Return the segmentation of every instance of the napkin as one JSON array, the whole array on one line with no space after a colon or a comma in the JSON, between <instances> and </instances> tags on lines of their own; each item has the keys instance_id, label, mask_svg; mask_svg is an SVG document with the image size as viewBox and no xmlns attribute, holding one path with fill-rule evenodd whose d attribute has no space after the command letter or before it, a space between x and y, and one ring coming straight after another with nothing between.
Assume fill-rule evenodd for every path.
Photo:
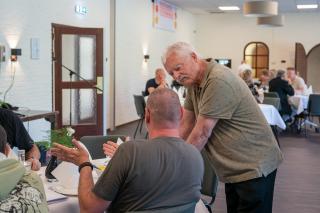
<instances>
[{"instance_id":1,"label":"napkin","mask_svg":"<svg viewBox=\"0 0 320 213\"><path fill-rule=\"evenodd\" d=\"M71 163L63 161L63 162L58 165L52 172L52 173L56 178L59 182L60 185L67 189L73 189L78 187L79 179L79 177L78 166L75 165Z\"/></svg>"}]
</instances>

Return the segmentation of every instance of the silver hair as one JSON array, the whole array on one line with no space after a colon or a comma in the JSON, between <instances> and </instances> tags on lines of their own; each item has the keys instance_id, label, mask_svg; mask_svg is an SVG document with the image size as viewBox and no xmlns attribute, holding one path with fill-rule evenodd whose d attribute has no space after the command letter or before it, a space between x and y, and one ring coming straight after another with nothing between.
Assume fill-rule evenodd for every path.
<instances>
[{"instance_id":1,"label":"silver hair","mask_svg":"<svg viewBox=\"0 0 320 213\"><path fill-rule=\"evenodd\" d=\"M281 77L281 78L285 76L286 72L287 71L282 70L278 70L277 73L276 77Z\"/></svg>"},{"instance_id":2,"label":"silver hair","mask_svg":"<svg viewBox=\"0 0 320 213\"><path fill-rule=\"evenodd\" d=\"M193 53L195 53L199 58L199 54L196 51L194 47L188 43L184 42L177 42L173 44L172 44L166 48L166 49L162 56L162 63L165 64L168 57L173 53L178 53L182 55L187 55Z\"/></svg>"}]
</instances>

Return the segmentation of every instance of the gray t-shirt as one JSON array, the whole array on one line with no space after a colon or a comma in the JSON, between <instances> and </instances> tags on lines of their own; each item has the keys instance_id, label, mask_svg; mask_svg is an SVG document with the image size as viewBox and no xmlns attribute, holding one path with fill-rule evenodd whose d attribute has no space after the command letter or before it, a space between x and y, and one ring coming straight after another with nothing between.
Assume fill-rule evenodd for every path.
<instances>
[{"instance_id":1,"label":"gray t-shirt","mask_svg":"<svg viewBox=\"0 0 320 213\"><path fill-rule=\"evenodd\" d=\"M124 142L118 149L104 172L95 185L93 191L96 195L104 199L112 202L107 212L120 212L157 209L168 207L172 207L194 202L195 203L199 200L200 196L201 183L204 171L202 158L199 152L192 145L185 143L182 139L171 137L161 137L146 141Z\"/></svg>"},{"instance_id":2,"label":"gray t-shirt","mask_svg":"<svg viewBox=\"0 0 320 213\"><path fill-rule=\"evenodd\" d=\"M209 63L203 79L199 87L195 86L188 89L187 96L184 107L188 110L194 112L196 116L200 115L206 117L219 120L212 132L204 148L208 155L220 181L230 183L240 182L267 175L276 169L282 160L282 154L275 139L271 129L266 120L249 89L242 79L232 73L225 67L215 62Z\"/></svg>"}]
</instances>

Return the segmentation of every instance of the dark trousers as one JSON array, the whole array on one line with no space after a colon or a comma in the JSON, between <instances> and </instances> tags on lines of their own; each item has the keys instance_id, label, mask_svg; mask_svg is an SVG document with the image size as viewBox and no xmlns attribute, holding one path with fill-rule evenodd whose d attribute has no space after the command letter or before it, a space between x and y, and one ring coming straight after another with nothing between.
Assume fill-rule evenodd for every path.
<instances>
[{"instance_id":1,"label":"dark trousers","mask_svg":"<svg viewBox=\"0 0 320 213\"><path fill-rule=\"evenodd\" d=\"M230 213L272 213L272 208L274 187L275 179L277 170L275 170L266 177L262 177L242 182L236 183L225 183L225 189L227 205L227 212Z\"/></svg>"}]
</instances>

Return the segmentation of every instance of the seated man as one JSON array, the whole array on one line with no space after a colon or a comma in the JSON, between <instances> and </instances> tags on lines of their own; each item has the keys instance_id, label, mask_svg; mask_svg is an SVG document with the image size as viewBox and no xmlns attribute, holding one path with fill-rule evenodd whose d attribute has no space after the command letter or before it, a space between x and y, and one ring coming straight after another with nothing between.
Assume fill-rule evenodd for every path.
<instances>
[{"instance_id":1,"label":"seated man","mask_svg":"<svg viewBox=\"0 0 320 213\"><path fill-rule=\"evenodd\" d=\"M8 142L11 148L16 147L19 149L24 149L26 152L26 158L27 160L32 162L31 166L32 170L39 170L41 166L40 161L39 163L40 154L39 150L29 135L22 122L20 118L14 113L10 110L0 108L0 125L2 125L6 132L7 136Z\"/></svg>"},{"instance_id":2,"label":"seated man","mask_svg":"<svg viewBox=\"0 0 320 213\"><path fill-rule=\"evenodd\" d=\"M288 68L287 69L287 73L289 84L293 87L295 94L302 95L307 95L307 84L306 86L304 79L298 76L297 76L295 68L291 67L290 67Z\"/></svg>"},{"instance_id":3,"label":"seated man","mask_svg":"<svg viewBox=\"0 0 320 213\"><path fill-rule=\"evenodd\" d=\"M260 74L259 83L260 81L259 87L265 89L263 90L268 90L270 78L270 74L269 70L265 69L261 71L261 76Z\"/></svg>"},{"instance_id":4,"label":"seated man","mask_svg":"<svg viewBox=\"0 0 320 213\"><path fill-rule=\"evenodd\" d=\"M199 151L179 137L179 126L183 111L176 93L169 89L165 88L155 90L149 97L147 101L145 120L149 133L149 140L139 140L139 142L127 142L120 145L108 165L106 169L95 185L93 184L92 173L92 168L89 162L88 153L81 147L77 141L73 141L77 149L68 148L55 143L52 149L52 154L63 160L71 162L79 166L80 174L79 189L79 200L81 211L102 212L108 207L108 212L119 212L153 210L167 208L188 208L184 212L194 212L194 208L200 197L201 182L203 175L203 161ZM177 209L174 212L182 212Z\"/></svg>"},{"instance_id":5,"label":"seated man","mask_svg":"<svg viewBox=\"0 0 320 213\"><path fill-rule=\"evenodd\" d=\"M161 68L157 68L155 72L155 78L149 79L146 84L146 89L145 87L144 95L147 96L153 92L156 88L164 88L168 87L168 86L165 79L166 79L165 71Z\"/></svg>"},{"instance_id":6,"label":"seated man","mask_svg":"<svg viewBox=\"0 0 320 213\"><path fill-rule=\"evenodd\" d=\"M283 70L278 70L276 78L272 79L269 83L269 92L274 92L278 93L280 99L281 107L280 113L284 118L286 120L290 118L292 112L291 107L288 102L288 96L293 96L294 94L294 90L291 85L289 85L288 81L285 80L285 71ZM287 119L285 118L286 116L287 118Z\"/></svg>"},{"instance_id":7,"label":"seated man","mask_svg":"<svg viewBox=\"0 0 320 213\"><path fill-rule=\"evenodd\" d=\"M47 204L43 186L40 177L36 173L32 172L26 172L26 170L22 164L16 160L7 158L8 154L10 151L10 147L7 143L7 136L4 129L0 124L0 192L0 212L48 212Z\"/></svg>"}]
</instances>

